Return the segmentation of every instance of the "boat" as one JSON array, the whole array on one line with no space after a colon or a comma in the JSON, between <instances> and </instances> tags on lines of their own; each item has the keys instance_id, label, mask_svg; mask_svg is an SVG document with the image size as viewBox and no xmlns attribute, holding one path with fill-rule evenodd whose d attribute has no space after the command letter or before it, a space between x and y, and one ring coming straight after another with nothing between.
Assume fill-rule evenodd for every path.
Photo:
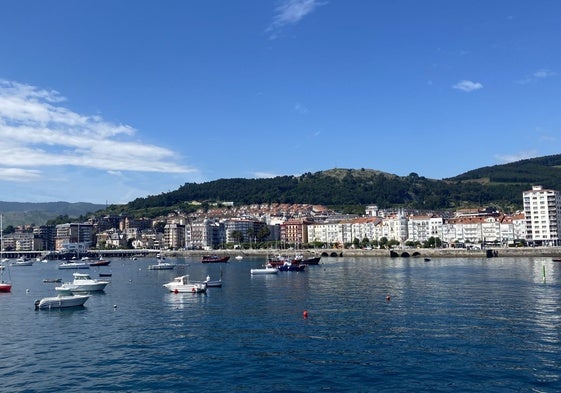
<instances>
[{"instance_id":1,"label":"boat","mask_svg":"<svg viewBox=\"0 0 561 393\"><path fill-rule=\"evenodd\" d=\"M318 265L321 259L321 255L317 257L306 258L300 257L296 259L298 259L300 263L307 265Z\"/></svg>"},{"instance_id":2,"label":"boat","mask_svg":"<svg viewBox=\"0 0 561 393\"><path fill-rule=\"evenodd\" d=\"M206 292L207 286L206 282L193 282L189 280L189 275L185 275L174 278L171 282L162 285L165 287L171 292L178 293L188 293L186 292L195 293L201 293Z\"/></svg>"},{"instance_id":3,"label":"boat","mask_svg":"<svg viewBox=\"0 0 561 393\"><path fill-rule=\"evenodd\" d=\"M68 261L67 261L58 265L58 269L89 269L90 265L86 262Z\"/></svg>"},{"instance_id":4,"label":"boat","mask_svg":"<svg viewBox=\"0 0 561 393\"><path fill-rule=\"evenodd\" d=\"M112 275L112 273L99 273L99 277L111 277Z\"/></svg>"},{"instance_id":5,"label":"boat","mask_svg":"<svg viewBox=\"0 0 561 393\"><path fill-rule=\"evenodd\" d=\"M81 273L75 272L73 274L74 280L71 282L64 283L59 287L54 288L58 291L85 292L103 291L110 282L102 280L94 279L87 273Z\"/></svg>"},{"instance_id":6,"label":"boat","mask_svg":"<svg viewBox=\"0 0 561 393\"><path fill-rule=\"evenodd\" d=\"M287 261L282 265L277 267L279 271L305 271L306 265Z\"/></svg>"},{"instance_id":7,"label":"boat","mask_svg":"<svg viewBox=\"0 0 561 393\"><path fill-rule=\"evenodd\" d=\"M207 286L208 287L222 287L222 278L221 278L218 280L211 280L209 275L208 274L204 282Z\"/></svg>"},{"instance_id":8,"label":"boat","mask_svg":"<svg viewBox=\"0 0 561 393\"><path fill-rule=\"evenodd\" d=\"M167 262L163 262L163 261L164 260L160 259L157 264L151 265L148 266L148 269L151 270L172 270L175 268L175 264Z\"/></svg>"},{"instance_id":9,"label":"boat","mask_svg":"<svg viewBox=\"0 0 561 393\"><path fill-rule=\"evenodd\" d=\"M59 291L57 296L50 297L46 297L35 301L35 310L48 309L57 309L75 307L82 307L88 299L89 299L90 295L74 295L71 291L68 290L64 291Z\"/></svg>"},{"instance_id":10,"label":"boat","mask_svg":"<svg viewBox=\"0 0 561 393\"><path fill-rule=\"evenodd\" d=\"M238 255L234 258L237 260L242 260L243 259L243 255Z\"/></svg>"},{"instance_id":11,"label":"boat","mask_svg":"<svg viewBox=\"0 0 561 393\"><path fill-rule=\"evenodd\" d=\"M89 262L89 266L91 267L102 266L106 266L110 264L112 262L109 260L104 260L101 256L98 260L91 262Z\"/></svg>"},{"instance_id":12,"label":"boat","mask_svg":"<svg viewBox=\"0 0 561 393\"><path fill-rule=\"evenodd\" d=\"M54 279L43 279L43 283L61 283L62 281L62 279L60 278L56 278Z\"/></svg>"},{"instance_id":13,"label":"boat","mask_svg":"<svg viewBox=\"0 0 561 393\"><path fill-rule=\"evenodd\" d=\"M203 255L202 259L202 263L224 263L229 261L230 256L207 255L206 255Z\"/></svg>"},{"instance_id":14,"label":"boat","mask_svg":"<svg viewBox=\"0 0 561 393\"><path fill-rule=\"evenodd\" d=\"M278 268L271 265L272 264L267 264L265 267L261 268L250 269L250 274L253 275L275 274L276 274L280 271L279 270Z\"/></svg>"},{"instance_id":15,"label":"boat","mask_svg":"<svg viewBox=\"0 0 561 393\"><path fill-rule=\"evenodd\" d=\"M16 259L16 261L11 263L12 266L32 266L34 262L34 261L29 259L25 257L20 257Z\"/></svg>"},{"instance_id":16,"label":"boat","mask_svg":"<svg viewBox=\"0 0 561 393\"><path fill-rule=\"evenodd\" d=\"M555 262L561 262L561 258L552 258L552 261Z\"/></svg>"},{"instance_id":17,"label":"boat","mask_svg":"<svg viewBox=\"0 0 561 393\"><path fill-rule=\"evenodd\" d=\"M12 285L11 281L5 280L4 277L4 273L5 269L9 275L9 271L8 268L4 269L4 266L0 264L0 292L11 292L12 286ZM2 217L3 217L0 213L0 259L4 264L3 252L4 248L3 247L3 226Z\"/></svg>"}]
</instances>

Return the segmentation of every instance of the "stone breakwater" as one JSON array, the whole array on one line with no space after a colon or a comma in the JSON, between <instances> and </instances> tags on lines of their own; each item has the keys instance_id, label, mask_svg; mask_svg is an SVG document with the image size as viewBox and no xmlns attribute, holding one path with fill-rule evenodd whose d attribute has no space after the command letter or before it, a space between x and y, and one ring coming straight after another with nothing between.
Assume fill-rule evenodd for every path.
<instances>
[{"instance_id":1,"label":"stone breakwater","mask_svg":"<svg viewBox=\"0 0 561 393\"><path fill-rule=\"evenodd\" d=\"M478 250L474 250L447 248L441 249L399 249L393 250L399 254L406 252L411 256L415 253L420 253L419 257L440 258L466 257L483 258L487 257L487 250L493 250L498 257L557 257L561 258L561 247L534 247L500 248L501 247ZM171 256L201 256L206 254L229 255L233 256L240 254L250 256L259 256L276 255L281 254L286 255L295 254L294 250L273 249L275 250L223 250L201 251L166 251L166 255ZM336 249L318 249L316 250L299 250L295 252L306 255L330 255L333 253L348 257L390 257L390 250Z\"/></svg>"}]
</instances>

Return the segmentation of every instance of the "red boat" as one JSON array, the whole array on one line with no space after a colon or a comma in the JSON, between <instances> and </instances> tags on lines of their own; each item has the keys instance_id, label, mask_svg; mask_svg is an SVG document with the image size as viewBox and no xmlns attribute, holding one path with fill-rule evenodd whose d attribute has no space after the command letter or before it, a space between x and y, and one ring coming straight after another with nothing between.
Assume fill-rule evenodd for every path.
<instances>
[{"instance_id":1,"label":"red boat","mask_svg":"<svg viewBox=\"0 0 561 393\"><path fill-rule=\"evenodd\" d=\"M229 261L230 256L207 255L206 255L203 255L202 259L202 263L224 263Z\"/></svg>"},{"instance_id":2,"label":"red boat","mask_svg":"<svg viewBox=\"0 0 561 393\"><path fill-rule=\"evenodd\" d=\"M105 260L100 258L99 260L92 262L89 263L89 266L95 267L96 266L105 266L109 265L111 261L109 260Z\"/></svg>"}]
</instances>

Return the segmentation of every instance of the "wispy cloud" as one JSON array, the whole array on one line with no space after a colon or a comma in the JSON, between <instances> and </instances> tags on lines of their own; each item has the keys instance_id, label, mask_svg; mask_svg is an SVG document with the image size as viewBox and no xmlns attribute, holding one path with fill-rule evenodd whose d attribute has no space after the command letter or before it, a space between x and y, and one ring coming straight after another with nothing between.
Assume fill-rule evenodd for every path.
<instances>
[{"instance_id":1,"label":"wispy cloud","mask_svg":"<svg viewBox=\"0 0 561 393\"><path fill-rule=\"evenodd\" d=\"M254 177L257 178L273 178L281 175L273 173L267 172L254 172Z\"/></svg>"},{"instance_id":2,"label":"wispy cloud","mask_svg":"<svg viewBox=\"0 0 561 393\"><path fill-rule=\"evenodd\" d=\"M313 0L281 0L275 9L275 13L273 21L267 30L270 34L270 38L273 39L277 37L279 30L288 25L292 25L298 23L307 15L311 13L319 7L327 3L323 1Z\"/></svg>"},{"instance_id":3,"label":"wispy cloud","mask_svg":"<svg viewBox=\"0 0 561 393\"><path fill-rule=\"evenodd\" d=\"M481 89L484 87L481 83L468 80L463 80L459 82L452 86L455 90L456 89L466 92L470 92Z\"/></svg>"},{"instance_id":4,"label":"wispy cloud","mask_svg":"<svg viewBox=\"0 0 561 393\"><path fill-rule=\"evenodd\" d=\"M184 173L195 171L178 163L179 159L174 152L168 149L134 140L137 131L128 125L116 124L105 121L99 116L90 116L76 113L61 104L67 100L56 91L41 89L37 87L4 80L0 80L0 162L0 180L15 181L32 180L40 175L45 167L70 166L96 169L112 173L137 171L138 172Z\"/></svg>"},{"instance_id":5,"label":"wispy cloud","mask_svg":"<svg viewBox=\"0 0 561 393\"><path fill-rule=\"evenodd\" d=\"M557 75L557 73L553 71L548 69L542 68L527 76L521 79L516 81L516 83L523 85L538 81L539 80L555 76Z\"/></svg>"},{"instance_id":6,"label":"wispy cloud","mask_svg":"<svg viewBox=\"0 0 561 393\"><path fill-rule=\"evenodd\" d=\"M294 111L299 114L301 114L303 115L308 113L308 108L303 105L299 103L296 103L294 106Z\"/></svg>"},{"instance_id":7,"label":"wispy cloud","mask_svg":"<svg viewBox=\"0 0 561 393\"><path fill-rule=\"evenodd\" d=\"M518 153L505 155L495 155L495 157L499 162L503 163L507 163L514 162L526 159L537 157L538 153L534 150L531 150L527 151L523 151Z\"/></svg>"}]
</instances>

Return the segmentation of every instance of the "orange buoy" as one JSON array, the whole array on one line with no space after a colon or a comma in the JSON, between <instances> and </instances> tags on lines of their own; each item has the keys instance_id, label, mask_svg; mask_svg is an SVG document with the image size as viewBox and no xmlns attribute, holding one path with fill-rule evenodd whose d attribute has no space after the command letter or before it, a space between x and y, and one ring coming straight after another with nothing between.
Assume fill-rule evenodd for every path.
<instances>
[{"instance_id":1,"label":"orange buoy","mask_svg":"<svg viewBox=\"0 0 561 393\"><path fill-rule=\"evenodd\" d=\"M304 318L308 318L308 313L305 309L305 311L303 311L303 316Z\"/></svg>"}]
</instances>

